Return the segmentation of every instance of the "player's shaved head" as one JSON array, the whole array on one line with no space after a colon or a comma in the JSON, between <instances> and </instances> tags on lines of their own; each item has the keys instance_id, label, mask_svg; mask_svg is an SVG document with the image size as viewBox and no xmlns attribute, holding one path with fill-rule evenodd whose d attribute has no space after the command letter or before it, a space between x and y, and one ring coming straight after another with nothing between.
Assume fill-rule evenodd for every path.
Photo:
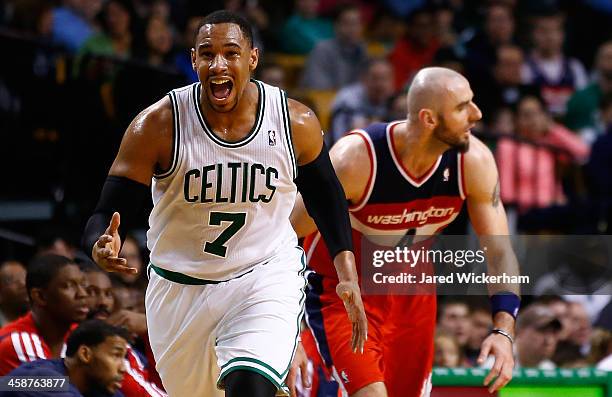
<instances>
[{"instance_id":1,"label":"player's shaved head","mask_svg":"<svg viewBox=\"0 0 612 397\"><path fill-rule=\"evenodd\" d=\"M449 93L459 84L467 84L466 79L460 74L448 68L436 67L429 67L420 70L414 77L407 95L408 119L411 121L416 121L420 110L425 109L430 109L436 113L438 113L444 100L448 97Z\"/></svg>"}]
</instances>

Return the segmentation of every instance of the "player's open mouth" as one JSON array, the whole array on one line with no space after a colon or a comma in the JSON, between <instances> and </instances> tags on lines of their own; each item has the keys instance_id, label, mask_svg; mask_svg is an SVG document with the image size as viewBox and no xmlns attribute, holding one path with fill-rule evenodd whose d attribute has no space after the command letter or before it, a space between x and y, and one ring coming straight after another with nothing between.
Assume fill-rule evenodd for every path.
<instances>
[{"instance_id":1,"label":"player's open mouth","mask_svg":"<svg viewBox=\"0 0 612 397\"><path fill-rule=\"evenodd\" d=\"M210 80L210 91L212 95L215 99L222 100L227 99L230 95L233 87L233 83L230 79L224 78L215 78Z\"/></svg>"}]
</instances>

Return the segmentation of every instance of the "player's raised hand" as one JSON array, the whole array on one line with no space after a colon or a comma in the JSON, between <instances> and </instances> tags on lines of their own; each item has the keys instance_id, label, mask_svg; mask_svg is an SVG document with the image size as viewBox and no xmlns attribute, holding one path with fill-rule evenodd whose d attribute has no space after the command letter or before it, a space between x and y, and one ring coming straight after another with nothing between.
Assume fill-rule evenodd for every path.
<instances>
[{"instance_id":1,"label":"player's raised hand","mask_svg":"<svg viewBox=\"0 0 612 397\"><path fill-rule=\"evenodd\" d=\"M494 364L489 373L484 380L484 385L488 387L489 393L494 393L506 385L513 377L514 359L512 349L512 344L507 337L499 334L492 333L483 341L480 354L477 360L478 364L483 364L488 356L491 354L494 356L495 360Z\"/></svg>"},{"instance_id":2,"label":"player's raised hand","mask_svg":"<svg viewBox=\"0 0 612 397\"><path fill-rule=\"evenodd\" d=\"M120 216L118 212L115 212L112 217L109 225L104 234L97 240L92 249L92 258L100 267L108 272L117 272L129 274L136 274L138 269L129 267L126 259L118 257L121 246L121 239L118 231L120 223Z\"/></svg>"},{"instance_id":3,"label":"player's raised hand","mask_svg":"<svg viewBox=\"0 0 612 397\"><path fill-rule=\"evenodd\" d=\"M340 281L336 287L336 291L338 295L342 300L347 311L350 320L352 324L352 336L351 347L353 351L363 353L364 346L367 339L368 325L363 302L361 297L359 285L357 281Z\"/></svg>"},{"instance_id":4,"label":"player's raised hand","mask_svg":"<svg viewBox=\"0 0 612 397\"><path fill-rule=\"evenodd\" d=\"M290 391L290 397L297 397L297 376L299 371L302 387L307 388L311 388L310 375L308 372L308 358L301 342L299 342L295 355L285 381Z\"/></svg>"}]
</instances>

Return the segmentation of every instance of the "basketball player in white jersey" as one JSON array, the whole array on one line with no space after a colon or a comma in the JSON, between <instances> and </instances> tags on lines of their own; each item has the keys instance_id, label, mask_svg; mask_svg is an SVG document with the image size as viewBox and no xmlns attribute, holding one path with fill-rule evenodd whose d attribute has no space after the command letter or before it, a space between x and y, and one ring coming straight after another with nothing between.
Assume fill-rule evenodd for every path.
<instances>
[{"instance_id":1,"label":"basketball player in white jersey","mask_svg":"<svg viewBox=\"0 0 612 397\"><path fill-rule=\"evenodd\" d=\"M162 381L170 396L214 396L218 395L260 397L289 394L285 380L296 348L304 303L305 261L289 219L298 189L327 241L339 275L338 293L345 303L353 329L352 350L361 350L367 336L367 323L357 280L346 200L322 140L320 124L311 110L286 96L283 90L249 79L258 62L258 50L252 46L252 32L246 20L234 14L220 10L203 18L192 53L192 63L200 82L178 89L140 113L128 127L95 211L85 228L84 243L97 264L108 271L135 272L119 255L121 243L119 232L120 212L125 224L152 191L154 207L150 215L147 243L152 255L148 271L150 279L146 294L147 321L151 345Z\"/></svg>"}]
</instances>

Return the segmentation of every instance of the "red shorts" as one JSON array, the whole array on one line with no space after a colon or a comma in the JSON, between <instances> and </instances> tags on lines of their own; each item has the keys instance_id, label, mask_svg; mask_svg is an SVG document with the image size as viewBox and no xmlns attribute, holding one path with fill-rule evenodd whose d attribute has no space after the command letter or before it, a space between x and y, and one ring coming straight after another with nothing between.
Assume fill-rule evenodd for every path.
<instances>
[{"instance_id":1,"label":"red shorts","mask_svg":"<svg viewBox=\"0 0 612 397\"><path fill-rule=\"evenodd\" d=\"M352 327L343 304L335 292L336 280L311 273L309 293L306 301L307 321L316 339L319 352L331 372L350 395L369 384L384 381L389 397L416 397L427 396L430 389L430 377L433 361L434 347L433 343L436 321L436 295L410 295L364 296L363 299L369 324L369 331L363 354L351 352Z\"/></svg>"}]
</instances>

